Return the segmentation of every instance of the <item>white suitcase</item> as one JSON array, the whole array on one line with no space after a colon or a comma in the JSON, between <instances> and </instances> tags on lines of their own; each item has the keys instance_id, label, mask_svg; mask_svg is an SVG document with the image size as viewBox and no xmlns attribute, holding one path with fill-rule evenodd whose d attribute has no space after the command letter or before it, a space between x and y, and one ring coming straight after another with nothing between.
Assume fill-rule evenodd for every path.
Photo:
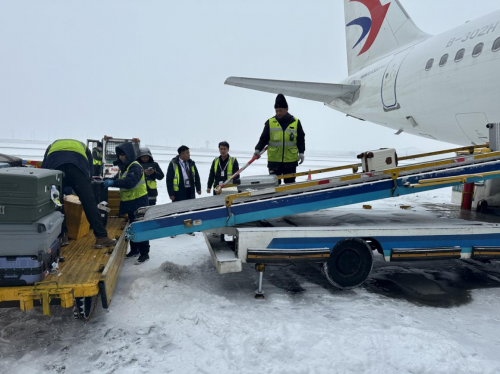
<instances>
[{"instance_id":1,"label":"white suitcase","mask_svg":"<svg viewBox=\"0 0 500 374\"><path fill-rule=\"evenodd\" d=\"M361 153L357 157L361 161L363 172L379 171L391 168L397 167L398 161L396 151L394 148L382 148L378 150L369 151Z\"/></svg>"},{"instance_id":2,"label":"white suitcase","mask_svg":"<svg viewBox=\"0 0 500 374\"><path fill-rule=\"evenodd\" d=\"M500 123L490 123L486 125L489 130L489 149L492 151L500 151Z\"/></svg>"},{"instance_id":3,"label":"white suitcase","mask_svg":"<svg viewBox=\"0 0 500 374\"><path fill-rule=\"evenodd\" d=\"M237 185L238 192L241 192L257 190L268 188L275 187L279 185L279 181L276 175L259 175L261 176L240 177L240 185Z\"/></svg>"}]
</instances>

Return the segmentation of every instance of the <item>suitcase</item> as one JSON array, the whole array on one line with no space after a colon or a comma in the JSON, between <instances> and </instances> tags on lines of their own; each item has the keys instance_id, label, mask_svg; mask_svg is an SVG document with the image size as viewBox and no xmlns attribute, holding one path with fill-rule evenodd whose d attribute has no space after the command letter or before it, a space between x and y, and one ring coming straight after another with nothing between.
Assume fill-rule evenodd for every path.
<instances>
[{"instance_id":1,"label":"suitcase","mask_svg":"<svg viewBox=\"0 0 500 374\"><path fill-rule=\"evenodd\" d=\"M490 123L486 125L489 130L489 149L492 151L500 151L500 123Z\"/></svg>"},{"instance_id":2,"label":"suitcase","mask_svg":"<svg viewBox=\"0 0 500 374\"><path fill-rule=\"evenodd\" d=\"M367 172L385 170L391 168L397 167L398 163L397 154L395 148L382 148L378 150L368 151L357 155L357 158L360 159L363 171L363 172Z\"/></svg>"},{"instance_id":3,"label":"suitcase","mask_svg":"<svg viewBox=\"0 0 500 374\"><path fill-rule=\"evenodd\" d=\"M28 256L0 256L0 286L20 286L33 284L42 281L52 268L52 264L58 262L61 245L60 240L56 239L44 254Z\"/></svg>"},{"instance_id":4,"label":"suitcase","mask_svg":"<svg viewBox=\"0 0 500 374\"><path fill-rule=\"evenodd\" d=\"M104 185L103 180L93 179L91 182L95 197L98 208L102 218L104 226L106 227L108 218L108 207L107 209L108 201L108 189ZM106 207L106 209L103 208Z\"/></svg>"},{"instance_id":5,"label":"suitcase","mask_svg":"<svg viewBox=\"0 0 500 374\"><path fill-rule=\"evenodd\" d=\"M11 167L19 167L23 166L23 162L22 159L17 157L4 154L0 154L0 163L6 163Z\"/></svg>"},{"instance_id":6,"label":"suitcase","mask_svg":"<svg viewBox=\"0 0 500 374\"><path fill-rule=\"evenodd\" d=\"M51 188L54 184L60 193L63 175L62 171L19 167L12 168L0 169L0 223L6 222L11 223L21 223L34 222L55 210L56 205L51 198Z\"/></svg>"},{"instance_id":7,"label":"suitcase","mask_svg":"<svg viewBox=\"0 0 500 374\"><path fill-rule=\"evenodd\" d=\"M26 256L37 255L41 252L47 251L51 244L57 239L60 234L64 217L62 213L55 211L32 223L0 223L0 256Z\"/></svg>"},{"instance_id":8,"label":"suitcase","mask_svg":"<svg viewBox=\"0 0 500 374\"><path fill-rule=\"evenodd\" d=\"M262 189L275 187L279 185L279 181L276 175L259 175L261 176L240 177L240 184L236 186L238 187L238 192L242 192L250 190L258 190Z\"/></svg>"}]
</instances>

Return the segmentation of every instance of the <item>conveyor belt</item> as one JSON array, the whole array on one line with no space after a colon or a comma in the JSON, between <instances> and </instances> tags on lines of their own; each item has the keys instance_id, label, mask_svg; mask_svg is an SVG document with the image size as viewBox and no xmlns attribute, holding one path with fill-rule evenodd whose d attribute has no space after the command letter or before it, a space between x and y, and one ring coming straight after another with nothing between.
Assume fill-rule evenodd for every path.
<instances>
[{"instance_id":1,"label":"conveyor belt","mask_svg":"<svg viewBox=\"0 0 500 374\"><path fill-rule=\"evenodd\" d=\"M393 169L377 172L351 174L322 180L320 183L306 182L260 191L253 196L243 194L229 195L230 205L227 196L214 196L143 208L141 221L132 224L127 233L132 240L138 241L210 229L305 212L408 194L461 184L465 182L473 182L500 176L500 151L487 154L455 157L431 162L408 165ZM459 176L462 179L436 183L418 184L423 180L432 180ZM416 185L421 188L411 188Z\"/></svg>"}]
</instances>

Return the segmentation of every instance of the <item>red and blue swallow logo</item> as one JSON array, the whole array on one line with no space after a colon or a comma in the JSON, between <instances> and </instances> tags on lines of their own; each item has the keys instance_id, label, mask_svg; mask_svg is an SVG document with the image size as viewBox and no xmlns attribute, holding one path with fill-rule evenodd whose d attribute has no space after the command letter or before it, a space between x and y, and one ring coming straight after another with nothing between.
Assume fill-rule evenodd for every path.
<instances>
[{"instance_id":1,"label":"red and blue swallow logo","mask_svg":"<svg viewBox=\"0 0 500 374\"><path fill-rule=\"evenodd\" d=\"M350 2L356 1L361 3L366 6L370 13L371 18L369 17L361 17L352 21L346 25L348 27L354 25L362 26L362 35L353 47L353 49L368 35L365 43L358 56L364 53L370 49L377 37L384 21L390 5L390 2L385 5L381 4L380 0L350 0Z\"/></svg>"}]
</instances>

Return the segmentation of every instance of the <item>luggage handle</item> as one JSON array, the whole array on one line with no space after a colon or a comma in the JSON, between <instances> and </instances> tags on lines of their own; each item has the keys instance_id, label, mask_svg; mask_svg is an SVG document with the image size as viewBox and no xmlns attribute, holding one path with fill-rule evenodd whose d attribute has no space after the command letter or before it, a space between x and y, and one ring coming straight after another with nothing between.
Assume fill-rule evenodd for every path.
<instances>
[{"instance_id":1,"label":"luggage handle","mask_svg":"<svg viewBox=\"0 0 500 374\"><path fill-rule=\"evenodd\" d=\"M23 274L22 275L22 271L17 271L10 269L12 270L6 270L5 273L1 274L0 275L0 281L6 280L10 281L11 280L20 280ZM13 275L16 277L11 277L5 278L5 276L11 276Z\"/></svg>"}]
</instances>

